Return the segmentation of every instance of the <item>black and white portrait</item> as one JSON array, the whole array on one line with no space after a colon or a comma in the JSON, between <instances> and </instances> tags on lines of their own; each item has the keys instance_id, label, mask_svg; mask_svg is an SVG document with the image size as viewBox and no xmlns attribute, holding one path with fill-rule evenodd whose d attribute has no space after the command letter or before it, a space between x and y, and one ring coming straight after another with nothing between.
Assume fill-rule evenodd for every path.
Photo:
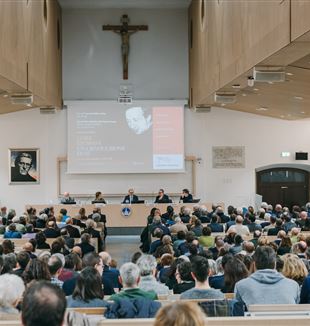
<instances>
[{"instance_id":1,"label":"black and white portrait","mask_svg":"<svg viewBox=\"0 0 310 326\"><path fill-rule=\"evenodd\" d=\"M10 170L9 180L10 184L23 184L21 183L32 184L39 183L39 149L9 149L9 172Z\"/></svg>"},{"instance_id":2,"label":"black and white portrait","mask_svg":"<svg viewBox=\"0 0 310 326\"><path fill-rule=\"evenodd\" d=\"M151 114L147 114L146 110L141 107L133 107L126 110L126 120L129 127L135 134L139 135L144 133L151 127L152 123L152 118Z\"/></svg>"}]
</instances>

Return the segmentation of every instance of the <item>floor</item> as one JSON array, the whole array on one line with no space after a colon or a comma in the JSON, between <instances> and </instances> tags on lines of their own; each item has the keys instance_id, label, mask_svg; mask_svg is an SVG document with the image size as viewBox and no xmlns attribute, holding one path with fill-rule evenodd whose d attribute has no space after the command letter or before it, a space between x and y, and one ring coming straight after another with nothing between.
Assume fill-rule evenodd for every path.
<instances>
[{"instance_id":1,"label":"floor","mask_svg":"<svg viewBox=\"0 0 310 326\"><path fill-rule=\"evenodd\" d=\"M130 262L131 261L131 257L135 252L140 251L139 247L141 243L140 242L140 236L110 236L108 235L106 239L106 251L111 255L112 259L116 260L118 268L124 263L126 262Z\"/></svg>"}]
</instances>

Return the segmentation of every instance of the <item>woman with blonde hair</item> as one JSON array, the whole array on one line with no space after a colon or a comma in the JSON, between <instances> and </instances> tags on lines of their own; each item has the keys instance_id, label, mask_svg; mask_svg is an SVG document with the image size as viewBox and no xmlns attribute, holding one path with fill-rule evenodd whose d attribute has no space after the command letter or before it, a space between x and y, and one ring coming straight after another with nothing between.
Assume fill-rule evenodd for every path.
<instances>
[{"instance_id":1,"label":"woman with blonde hair","mask_svg":"<svg viewBox=\"0 0 310 326\"><path fill-rule=\"evenodd\" d=\"M282 259L284 263L282 271L282 274L286 277L295 280L301 286L304 280L307 276L308 275L308 271L303 261L297 255L288 253L282 256L281 259Z\"/></svg>"},{"instance_id":2,"label":"woman with blonde hair","mask_svg":"<svg viewBox=\"0 0 310 326\"><path fill-rule=\"evenodd\" d=\"M163 306L158 312L155 318L154 326L204 326L205 324L205 315L198 305L197 303L192 302L188 302L176 301L171 304Z\"/></svg>"}]
</instances>

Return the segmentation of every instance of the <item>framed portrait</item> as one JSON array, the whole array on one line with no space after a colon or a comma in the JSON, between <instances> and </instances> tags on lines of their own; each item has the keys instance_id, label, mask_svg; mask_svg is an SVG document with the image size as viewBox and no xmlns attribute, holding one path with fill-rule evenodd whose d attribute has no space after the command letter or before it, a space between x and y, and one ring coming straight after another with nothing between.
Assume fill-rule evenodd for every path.
<instances>
[{"instance_id":1,"label":"framed portrait","mask_svg":"<svg viewBox=\"0 0 310 326\"><path fill-rule=\"evenodd\" d=\"M39 167L39 149L36 148L32 149L26 148L24 149L9 149L9 184L37 184L40 182Z\"/></svg>"}]
</instances>

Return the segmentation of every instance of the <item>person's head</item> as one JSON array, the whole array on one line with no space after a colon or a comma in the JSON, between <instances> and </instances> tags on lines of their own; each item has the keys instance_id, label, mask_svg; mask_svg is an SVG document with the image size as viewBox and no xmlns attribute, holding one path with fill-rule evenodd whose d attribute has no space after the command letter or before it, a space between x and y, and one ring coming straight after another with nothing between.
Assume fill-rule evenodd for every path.
<instances>
[{"instance_id":1,"label":"person's head","mask_svg":"<svg viewBox=\"0 0 310 326\"><path fill-rule=\"evenodd\" d=\"M140 271L139 267L135 264L131 263L126 263L121 266L120 271L120 275L119 280L125 289L126 288L135 288L137 287L140 280Z\"/></svg>"},{"instance_id":2,"label":"person's head","mask_svg":"<svg viewBox=\"0 0 310 326\"><path fill-rule=\"evenodd\" d=\"M164 189L159 189L158 194L159 196L163 196L164 194Z\"/></svg>"},{"instance_id":3,"label":"person's head","mask_svg":"<svg viewBox=\"0 0 310 326\"><path fill-rule=\"evenodd\" d=\"M64 192L64 196L65 198L69 198L70 197L70 193L68 192Z\"/></svg>"},{"instance_id":4,"label":"person's head","mask_svg":"<svg viewBox=\"0 0 310 326\"><path fill-rule=\"evenodd\" d=\"M86 211L84 207L82 207L81 209L80 207L79 214L81 216L85 216L86 215Z\"/></svg>"},{"instance_id":5,"label":"person's head","mask_svg":"<svg viewBox=\"0 0 310 326\"><path fill-rule=\"evenodd\" d=\"M250 241L244 241L242 245L244 251L245 249L246 253L247 254L249 254L250 255L254 253L255 249L255 245Z\"/></svg>"},{"instance_id":6,"label":"person's head","mask_svg":"<svg viewBox=\"0 0 310 326\"><path fill-rule=\"evenodd\" d=\"M157 262L156 264L156 259L151 255L143 255L138 259L137 264L137 265L140 271L140 275L142 276L146 276L151 275L153 274L156 268Z\"/></svg>"},{"instance_id":7,"label":"person's head","mask_svg":"<svg viewBox=\"0 0 310 326\"><path fill-rule=\"evenodd\" d=\"M195 257L192 261L192 276L196 282L205 283L203 282L207 281L209 273L209 268L208 259L204 257L199 256L195 256Z\"/></svg>"},{"instance_id":8,"label":"person's head","mask_svg":"<svg viewBox=\"0 0 310 326\"><path fill-rule=\"evenodd\" d=\"M26 251L19 251L21 252L17 253L16 257L16 261L18 265L21 269L25 269L28 263L29 263L30 257L28 252Z\"/></svg>"},{"instance_id":9,"label":"person's head","mask_svg":"<svg viewBox=\"0 0 310 326\"><path fill-rule=\"evenodd\" d=\"M84 268L88 266L96 268L100 275L102 274L103 270L103 265L102 260L98 254L93 252L90 252L84 256L82 260L82 264Z\"/></svg>"},{"instance_id":10,"label":"person's head","mask_svg":"<svg viewBox=\"0 0 310 326\"><path fill-rule=\"evenodd\" d=\"M185 232L181 230L182 231L178 231L177 234L177 239L180 240L185 240L186 235Z\"/></svg>"},{"instance_id":11,"label":"person's head","mask_svg":"<svg viewBox=\"0 0 310 326\"><path fill-rule=\"evenodd\" d=\"M271 247L267 246L259 246L256 250L253 256L256 270L269 269L275 269L276 263L276 254L274 250Z\"/></svg>"},{"instance_id":12,"label":"person's head","mask_svg":"<svg viewBox=\"0 0 310 326\"><path fill-rule=\"evenodd\" d=\"M101 199L102 197L102 193L99 191L98 190L95 194L95 198L97 199Z\"/></svg>"},{"instance_id":13,"label":"person's head","mask_svg":"<svg viewBox=\"0 0 310 326\"><path fill-rule=\"evenodd\" d=\"M8 231L15 232L16 230L16 225L17 224L13 223L11 224L10 224L8 228L10 230Z\"/></svg>"},{"instance_id":14,"label":"person's head","mask_svg":"<svg viewBox=\"0 0 310 326\"><path fill-rule=\"evenodd\" d=\"M132 107L127 109L125 114L126 116L126 120L129 127L134 133L138 135L142 134L148 130L152 123L152 121L151 123L152 118L150 114L146 117L145 116L145 110L141 107Z\"/></svg>"},{"instance_id":15,"label":"person's head","mask_svg":"<svg viewBox=\"0 0 310 326\"><path fill-rule=\"evenodd\" d=\"M164 306L157 312L155 317L155 321L153 325L156 326L184 326L182 325L191 326L205 326L205 315L199 306L199 305L193 302L188 302L176 301L172 303Z\"/></svg>"},{"instance_id":16,"label":"person's head","mask_svg":"<svg viewBox=\"0 0 310 326\"><path fill-rule=\"evenodd\" d=\"M24 283L22 279L16 275L12 274L5 274L0 276L0 307L3 308L9 308L16 307L21 299L24 291L25 289Z\"/></svg>"},{"instance_id":17,"label":"person's head","mask_svg":"<svg viewBox=\"0 0 310 326\"><path fill-rule=\"evenodd\" d=\"M185 189L182 190L182 193L184 197L188 197L189 193L189 190L185 188Z\"/></svg>"},{"instance_id":18,"label":"person's head","mask_svg":"<svg viewBox=\"0 0 310 326\"><path fill-rule=\"evenodd\" d=\"M135 195L134 194L134 189L132 188L131 187L128 191L128 195L131 196Z\"/></svg>"},{"instance_id":19,"label":"person's head","mask_svg":"<svg viewBox=\"0 0 310 326\"><path fill-rule=\"evenodd\" d=\"M172 263L174 259L172 255L167 253L166 253L162 255L160 261L161 266L171 266Z\"/></svg>"},{"instance_id":20,"label":"person's head","mask_svg":"<svg viewBox=\"0 0 310 326\"><path fill-rule=\"evenodd\" d=\"M89 218L89 219L86 220L85 225L86 223L86 228L89 229L96 228L96 222L94 222L94 220Z\"/></svg>"},{"instance_id":21,"label":"person's head","mask_svg":"<svg viewBox=\"0 0 310 326\"><path fill-rule=\"evenodd\" d=\"M29 153L23 152L21 153L19 153L15 159L15 167L17 167L20 174L23 175L27 175L32 166L32 157Z\"/></svg>"},{"instance_id":22,"label":"person's head","mask_svg":"<svg viewBox=\"0 0 310 326\"><path fill-rule=\"evenodd\" d=\"M103 299L103 295L101 275L99 273L94 267L85 267L80 273L77 278L76 286L72 295L73 298L88 302L93 299Z\"/></svg>"},{"instance_id":23,"label":"person's head","mask_svg":"<svg viewBox=\"0 0 310 326\"><path fill-rule=\"evenodd\" d=\"M41 281L35 283L26 290L23 301L21 318L24 326L37 326L41 325L50 326L59 326L63 325L64 317L67 303L64 292L57 286L45 281Z\"/></svg>"},{"instance_id":24,"label":"person's head","mask_svg":"<svg viewBox=\"0 0 310 326\"><path fill-rule=\"evenodd\" d=\"M11 273L16 266L16 257L14 253L9 253L3 256L3 266L2 273Z\"/></svg>"},{"instance_id":25,"label":"person's head","mask_svg":"<svg viewBox=\"0 0 310 326\"><path fill-rule=\"evenodd\" d=\"M193 281L193 278L191 273L192 269L191 263L190 262L186 262L184 261L177 265L177 271L176 276L180 278L181 281Z\"/></svg>"},{"instance_id":26,"label":"person's head","mask_svg":"<svg viewBox=\"0 0 310 326\"><path fill-rule=\"evenodd\" d=\"M91 237L89 233L84 233L83 235L82 233L81 239L81 243L88 243L89 245L91 238Z\"/></svg>"},{"instance_id":27,"label":"person's head","mask_svg":"<svg viewBox=\"0 0 310 326\"><path fill-rule=\"evenodd\" d=\"M142 255L143 254L139 251L140 252L136 252L132 255L131 260L132 263L136 264L138 260Z\"/></svg>"},{"instance_id":28,"label":"person's head","mask_svg":"<svg viewBox=\"0 0 310 326\"><path fill-rule=\"evenodd\" d=\"M112 259L109 253L104 251L103 251L99 253L100 258L101 257L103 264L104 265L109 266Z\"/></svg>"},{"instance_id":29,"label":"person's head","mask_svg":"<svg viewBox=\"0 0 310 326\"><path fill-rule=\"evenodd\" d=\"M49 281L51 277L48 267L47 263L44 261L43 261L36 258L30 260L23 274L24 280L26 283L30 283L33 280L47 280Z\"/></svg>"},{"instance_id":30,"label":"person's head","mask_svg":"<svg viewBox=\"0 0 310 326\"><path fill-rule=\"evenodd\" d=\"M58 256L54 255L50 257L48 261L48 266L51 276L55 276L57 277L61 271L63 266L61 259Z\"/></svg>"},{"instance_id":31,"label":"person's head","mask_svg":"<svg viewBox=\"0 0 310 326\"><path fill-rule=\"evenodd\" d=\"M242 224L243 222L243 217L241 215L237 215L236 220L236 224Z\"/></svg>"},{"instance_id":32,"label":"person's head","mask_svg":"<svg viewBox=\"0 0 310 326\"><path fill-rule=\"evenodd\" d=\"M73 253L79 256L80 257L82 257L82 251L80 246L74 246L71 251Z\"/></svg>"},{"instance_id":33,"label":"person's head","mask_svg":"<svg viewBox=\"0 0 310 326\"><path fill-rule=\"evenodd\" d=\"M294 280L300 284L302 284L303 280L307 277L308 273L306 266L303 261L296 255L292 254L288 253L290 254L286 254L281 257L284 263L283 266L282 270L282 274L286 277Z\"/></svg>"},{"instance_id":34,"label":"person's head","mask_svg":"<svg viewBox=\"0 0 310 326\"><path fill-rule=\"evenodd\" d=\"M236 257L227 257L228 259L229 260L225 261L224 268L224 276L225 288L226 286L228 292L232 292L234 291L234 287L235 285L238 281L247 277L249 273L245 265L241 260ZM224 259L225 255L223 258Z\"/></svg>"}]
</instances>

